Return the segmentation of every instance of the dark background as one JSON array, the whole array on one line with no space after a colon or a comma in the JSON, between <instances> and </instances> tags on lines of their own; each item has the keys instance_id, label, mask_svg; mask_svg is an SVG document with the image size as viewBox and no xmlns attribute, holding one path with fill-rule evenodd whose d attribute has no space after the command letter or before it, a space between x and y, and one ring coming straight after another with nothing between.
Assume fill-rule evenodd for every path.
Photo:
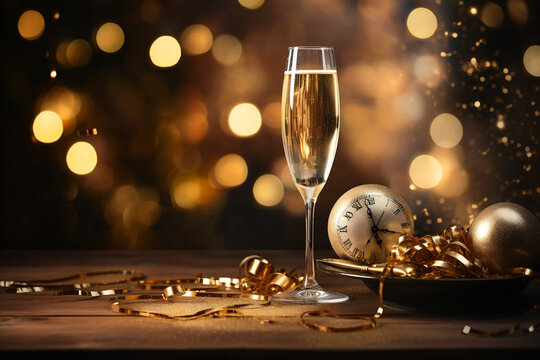
<instances>
[{"instance_id":1,"label":"dark background","mask_svg":"<svg viewBox=\"0 0 540 360\"><path fill-rule=\"evenodd\" d=\"M328 214L340 195L354 186L373 182L390 186L405 198L415 215L416 234L436 233L455 223L466 226L482 208L500 201L518 202L540 217L538 170L540 81L525 70L522 55L529 46L540 43L539 10L537 1L524 1L527 17L523 24L510 15L507 1L493 1L504 11L503 23L496 28L487 27L479 15L488 1L300 1L268 0L257 10L248 10L235 1L2 1L3 76L2 129L2 249L303 249L304 225L300 196L295 189L286 188L286 196L294 205L294 212L283 203L270 207L260 206L251 191L257 177L274 172L283 154L279 130L264 124L254 137L236 138L221 127L228 110L238 102L252 102L262 111L269 103L280 101L283 69L288 45L326 45L335 47L341 93L342 121L340 142L330 178L317 203L315 249L331 249L326 232ZM432 118L445 111L454 114L463 124L464 135L459 145L447 153L467 175L466 189L459 195L445 195L445 190L412 188L408 172L411 161L420 153L440 153L428 134ZM226 32L240 39L243 49L241 60L229 67L217 63L209 52L194 56L184 53L176 66L161 69L151 63L147 50L156 37L170 34L178 39L186 26L204 23L215 37ZM60 85L80 95L84 103L73 130L51 144L43 144L32 138L32 124L45 94ZM246 182L232 189L215 189L207 184L208 175L218 158L231 152L243 156L249 168ZM206 104L208 132L200 141L171 140L167 125L178 126L192 98ZM114 208L114 199L122 185L135 190L139 199L151 199L159 205L152 225L145 225L130 220L125 209ZM79 139L92 143L98 152L98 166L90 175L74 175L66 166L65 155L70 145ZM65 68L55 62L54 53L63 40L85 38L92 46L92 60L82 68ZM421 40L410 35L405 22L412 8L427 6L438 18L438 27L432 38ZM204 199L190 209L179 208L170 197L174 179L202 179ZM100 51L93 40L98 27L105 22L116 22L126 34L122 49L112 55ZM400 112L388 113L388 104L407 90L422 97L422 115L413 121L403 121ZM45 32L37 40L25 40L19 35L16 24L21 14L30 8L39 11L45 19ZM427 53L437 59L440 71L436 85L426 85L414 77L414 59ZM151 21L145 20L141 9L151 3L157 9ZM473 56L480 63L495 60L498 66L470 68ZM173 158L179 152L183 164L196 163L179 169ZM77 135L77 131L96 128L98 135ZM163 116L164 108L174 107L176 114ZM58 77L50 79L51 66L58 70ZM476 7L479 13L473 16L469 8ZM503 118L504 129L496 125Z\"/></svg>"}]
</instances>

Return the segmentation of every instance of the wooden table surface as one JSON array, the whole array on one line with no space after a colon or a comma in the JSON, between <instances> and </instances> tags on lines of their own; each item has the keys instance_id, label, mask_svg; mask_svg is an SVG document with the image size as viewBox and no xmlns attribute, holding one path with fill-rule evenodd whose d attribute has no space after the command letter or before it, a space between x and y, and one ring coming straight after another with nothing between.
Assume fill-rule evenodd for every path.
<instances>
[{"instance_id":1,"label":"wooden table surface","mask_svg":"<svg viewBox=\"0 0 540 360\"><path fill-rule=\"evenodd\" d=\"M6 354L29 357L43 351L59 357L96 357L123 355L138 358L150 358L156 354L192 356L198 358L288 358L310 356L319 358L333 356L364 355L378 358L415 356L419 358L507 358L519 355L537 357L540 351L540 334L519 333L506 337L492 338L460 334L464 325L491 331L507 328L517 321L525 308L540 301L540 280L534 279L516 299L517 306L512 310L482 314L429 314L386 307L375 328L369 330L337 333L326 333L301 327L298 316L281 316L272 305L264 316L213 318L184 321L138 317L112 312L108 297L56 296L36 293L17 294L0 291L0 350ZM53 278L84 272L129 269L144 273L148 279L172 279L195 276L200 273L210 276L237 276L237 266L244 257L255 254L263 256L276 266L290 269L303 264L303 252L286 251L82 251L0 251L0 280L25 280ZM377 308L379 299L361 280L325 274L317 270L318 282L324 287L348 294L352 298L344 303L325 306L336 313L372 315ZM539 322L540 315L536 314L525 323ZM332 256L328 253L317 253L317 258Z\"/></svg>"}]
</instances>

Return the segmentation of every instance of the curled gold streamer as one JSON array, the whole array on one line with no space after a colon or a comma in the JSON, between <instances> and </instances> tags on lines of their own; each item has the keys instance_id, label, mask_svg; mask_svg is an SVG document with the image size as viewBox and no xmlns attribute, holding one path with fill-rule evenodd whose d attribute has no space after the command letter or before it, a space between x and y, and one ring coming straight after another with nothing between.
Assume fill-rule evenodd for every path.
<instances>
[{"instance_id":1,"label":"curled gold streamer","mask_svg":"<svg viewBox=\"0 0 540 360\"><path fill-rule=\"evenodd\" d=\"M339 315L332 312L326 309L321 309L323 310L307 311L300 315L300 319L302 326L312 329L324 332L344 332L360 330L366 330L372 328L376 326L376 320L373 316L351 315ZM318 324L313 321L307 320L306 317L311 316L319 316L321 315L327 315L335 318L346 319L352 319L365 320L367 323L352 326L342 327L324 325Z\"/></svg>"},{"instance_id":2,"label":"curled gold streamer","mask_svg":"<svg viewBox=\"0 0 540 360\"><path fill-rule=\"evenodd\" d=\"M128 290L122 289L90 289L96 287L114 285L125 284L142 279L146 276L133 270L112 270L110 271L101 271L75 274L65 277L41 280L23 281L0 280L0 287L6 288L6 292L23 293L30 293L53 292L53 295L63 295L98 296L122 293ZM89 281L92 277L103 276L109 276L111 275L125 275L125 278L113 281ZM81 280L81 281L69 284L61 284L62 282L73 281Z\"/></svg>"},{"instance_id":3,"label":"curled gold streamer","mask_svg":"<svg viewBox=\"0 0 540 360\"><path fill-rule=\"evenodd\" d=\"M412 235L403 235L399 237L397 244L393 246L390 257L388 262L395 266L402 266L407 265L414 266L417 271L404 276L412 276L422 278L444 278L487 277L489 274L489 270L482 262L473 255L464 242L466 238L466 230L462 227L454 225L448 228L440 235L426 235L419 238Z\"/></svg>"},{"instance_id":4,"label":"curled gold streamer","mask_svg":"<svg viewBox=\"0 0 540 360\"><path fill-rule=\"evenodd\" d=\"M204 309L188 315L174 316L162 313L136 310L123 305L120 301L148 300L165 302L174 297L221 297L256 300L261 302L256 306L268 306L272 295L295 288L304 280L301 275L295 274L296 268L288 273L283 269L276 270L269 261L257 255L252 255L243 259L238 268L238 278L226 277L205 277L202 273L193 278L158 280L146 279L143 274L130 270L106 271L83 273L56 279L25 281L0 280L0 287L5 287L7 291L21 293L50 291L54 295L74 295L95 297L117 295L110 298L111 310L129 315L179 320L189 320L207 317L244 316L240 309L254 305L249 303L242 303L223 307ZM381 274L378 293L380 302L377 310L373 316L355 315L337 315L326 309L305 312L300 315L300 322L304 327L324 332L339 332L365 330L375 327L377 321L383 314L383 292L385 279L397 272L391 271L397 267L408 270L399 272L403 276L425 278L462 277L488 277L489 273L486 267L472 255L465 244L466 232L462 227L452 226L439 235L427 235L420 238L412 236L401 236ZM496 332L488 332L465 326L462 331L463 335L473 334L483 336L508 336L520 330L531 333L540 331L540 322L530 326L525 330L520 327L522 321L540 309L539 303L523 315L517 323L507 329ZM346 327L337 327L318 324L311 319L323 314L335 318L363 320L367 323ZM134 282L143 290L162 290L162 294L129 294L129 289L89 289L100 286ZM77 282L73 284L57 284L65 281L86 279L102 275L127 275L125 279L106 282ZM529 268L513 268L506 275L538 276Z\"/></svg>"}]
</instances>

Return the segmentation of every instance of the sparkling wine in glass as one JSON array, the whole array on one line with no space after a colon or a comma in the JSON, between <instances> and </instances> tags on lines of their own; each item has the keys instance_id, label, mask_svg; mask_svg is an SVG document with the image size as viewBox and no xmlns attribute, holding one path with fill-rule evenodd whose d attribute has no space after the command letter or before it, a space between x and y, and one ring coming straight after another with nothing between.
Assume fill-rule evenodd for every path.
<instances>
[{"instance_id":1,"label":"sparkling wine in glass","mask_svg":"<svg viewBox=\"0 0 540 360\"><path fill-rule=\"evenodd\" d=\"M272 300L297 303L329 303L346 301L349 296L322 289L315 280L314 249L314 213L316 201L328 178L334 159L338 142L340 123L340 107L338 81L333 47L310 47L298 46L289 48L287 62L284 77L282 97L282 140L288 165L296 185L305 203L306 229L305 270L303 283L297 289L274 295Z\"/></svg>"}]
</instances>

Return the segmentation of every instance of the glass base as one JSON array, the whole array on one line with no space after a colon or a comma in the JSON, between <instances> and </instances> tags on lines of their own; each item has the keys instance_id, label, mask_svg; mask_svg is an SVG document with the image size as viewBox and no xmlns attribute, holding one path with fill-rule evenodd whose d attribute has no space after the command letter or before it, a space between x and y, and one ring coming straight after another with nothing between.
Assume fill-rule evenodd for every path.
<instances>
[{"instance_id":1,"label":"glass base","mask_svg":"<svg viewBox=\"0 0 540 360\"><path fill-rule=\"evenodd\" d=\"M331 303L337 303L346 301L350 298L347 295L331 291L325 290L318 286L308 288L302 287L272 296L272 301L287 303L306 304Z\"/></svg>"}]
</instances>

